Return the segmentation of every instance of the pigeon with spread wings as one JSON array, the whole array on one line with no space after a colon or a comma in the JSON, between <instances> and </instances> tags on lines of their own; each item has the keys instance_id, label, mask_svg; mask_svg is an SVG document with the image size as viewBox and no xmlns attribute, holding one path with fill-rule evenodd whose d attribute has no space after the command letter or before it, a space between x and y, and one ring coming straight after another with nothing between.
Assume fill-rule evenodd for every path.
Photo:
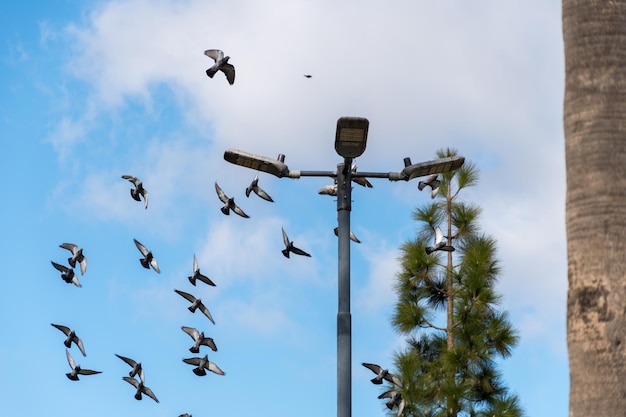
<instances>
[{"instance_id":1,"label":"pigeon with spread wings","mask_svg":"<svg viewBox=\"0 0 626 417\"><path fill-rule=\"evenodd\" d=\"M208 285L212 286L216 286L216 285L211 279L204 275L200 273L200 271L195 254L194 253L193 266L193 271L192 275L188 277L189 282L194 286L196 286L196 281L198 280L207 284Z\"/></svg>"},{"instance_id":2,"label":"pigeon with spread wings","mask_svg":"<svg viewBox=\"0 0 626 417\"><path fill-rule=\"evenodd\" d=\"M218 197L225 205L220 209L225 215L229 215L231 210L240 216L246 218L250 218L240 207L236 205L233 198L229 198L223 191L216 182L215 187Z\"/></svg>"},{"instance_id":3,"label":"pigeon with spread wings","mask_svg":"<svg viewBox=\"0 0 626 417\"><path fill-rule=\"evenodd\" d=\"M90 375L102 373L100 371L96 371L88 369L84 369L77 365L71 355L68 349L66 349L66 354L67 360L72 370L70 373L65 373L69 380L75 381L79 379L78 375Z\"/></svg>"},{"instance_id":4,"label":"pigeon with spread wings","mask_svg":"<svg viewBox=\"0 0 626 417\"><path fill-rule=\"evenodd\" d=\"M61 331L66 335L66 340L65 338L64 345L68 348L70 348L72 343L76 345L84 356L86 356L85 349L82 340L76 335L75 331L66 326L57 324L51 323L51 325Z\"/></svg>"},{"instance_id":5,"label":"pigeon with spread wings","mask_svg":"<svg viewBox=\"0 0 626 417\"><path fill-rule=\"evenodd\" d=\"M224 56L223 50L215 49L204 50L205 55L213 59L215 62L213 66L206 70L206 73L209 78L213 78L213 77L218 71L222 71L225 75L230 85L233 85L235 80L235 69L233 65L228 62L230 58L229 56Z\"/></svg>"},{"instance_id":6,"label":"pigeon with spread wings","mask_svg":"<svg viewBox=\"0 0 626 417\"><path fill-rule=\"evenodd\" d=\"M200 298L197 298L191 294L175 289L174 291L192 303L187 309L193 313L198 309L214 324L216 324L210 312L206 306L205 306Z\"/></svg>"},{"instance_id":7,"label":"pigeon with spread wings","mask_svg":"<svg viewBox=\"0 0 626 417\"><path fill-rule=\"evenodd\" d=\"M71 243L64 243L60 245L60 247L69 250L73 255L69 258L68 257L68 262L73 269L76 265L76 263L79 263L81 274L82 276L86 272L87 264L87 259L83 253L83 249L75 244Z\"/></svg>"},{"instance_id":8,"label":"pigeon with spread wings","mask_svg":"<svg viewBox=\"0 0 626 417\"><path fill-rule=\"evenodd\" d=\"M135 244L137 248L141 253L144 257L139 259L141 264L144 268L149 269L151 268L158 273L161 273L156 259L153 255L151 251L146 248L145 246L135 239L133 239Z\"/></svg>"},{"instance_id":9,"label":"pigeon with spread wings","mask_svg":"<svg viewBox=\"0 0 626 417\"><path fill-rule=\"evenodd\" d=\"M134 184L135 188L130 188L130 193L132 198L137 201L141 201L142 196L144 200L144 206L146 210L148 207L148 191L144 187L142 181L136 177L131 175L122 175L122 178L127 180Z\"/></svg>"},{"instance_id":10,"label":"pigeon with spread wings","mask_svg":"<svg viewBox=\"0 0 626 417\"><path fill-rule=\"evenodd\" d=\"M199 376L203 376L206 375L206 369L219 375L226 375L216 364L208 360L208 355L204 355L202 358L198 357L183 359L184 363L197 366L193 370L194 373Z\"/></svg>"},{"instance_id":11,"label":"pigeon with spread wings","mask_svg":"<svg viewBox=\"0 0 626 417\"><path fill-rule=\"evenodd\" d=\"M73 269L57 263L51 261L54 268L61 272L61 277L67 284L71 283L78 287L82 286L77 277Z\"/></svg>"},{"instance_id":12,"label":"pigeon with spread wings","mask_svg":"<svg viewBox=\"0 0 626 417\"><path fill-rule=\"evenodd\" d=\"M311 255L303 250L294 246L293 241L290 241L283 227L282 230L283 239L285 247L286 248L282 250L282 254L286 257L289 258L291 253L308 257L311 257Z\"/></svg>"}]
</instances>

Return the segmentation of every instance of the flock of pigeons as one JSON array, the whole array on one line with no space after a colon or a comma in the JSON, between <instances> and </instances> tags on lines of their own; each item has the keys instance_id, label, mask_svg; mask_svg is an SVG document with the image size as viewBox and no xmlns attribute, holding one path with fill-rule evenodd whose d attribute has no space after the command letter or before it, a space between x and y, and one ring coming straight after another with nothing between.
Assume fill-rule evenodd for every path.
<instances>
[{"instance_id":1,"label":"flock of pigeons","mask_svg":"<svg viewBox=\"0 0 626 417\"><path fill-rule=\"evenodd\" d=\"M74 268L78 267L81 275L85 275L87 268L87 258L84 254L82 248L73 243L64 243L59 246L72 254L67 259L67 265L51 261L54 268L61 273L62 280L67 283L82 287ZM69 350L73 344L77 347L82 355L86 356L84 343L74 330L67 326L59 324L51 323L52 326L63 332L65 336L66 358L71 369L66 375L69 380L79 381L79 375L94 375L102 372L85 368L75 362ZM145 383L145 374L141 363L131 358L116 354L115 355L131 367L131 372L121 378L135 388L134 398L140 401L144 394L159 404L157 396ZM208 359L208 355L183 358L183 362L193 366L193 374L200 376L206 376L207 370L218 375L225 375L224 371L216 364ZM216 353L217 349L215 341L196 328L187 326L181 326L182 331L192 338L193 344L188 350L195 354L199 354L201 346L206 346ZM209 310L199 297L184 291L176 289L174 291L191 303L187 309L193 313L199 310L215 325L215 321ZM142 256L139 260L141 266L147 269L152 269L157 273L161 272L156 258L148 248L136 239L132 239ZM136 176L124 175L121 177L131 182L135 186L130 191L131 197L138 202L143 200L145 209L148 209L148 191L143 187L143 183ZM196 257L194 253L192 274L187 278L194 288L199 281L209 286L217 286L210 278L200 272ZM189 413L184 413L178 417L192 417Z\"/></svg>"},{"instance_id":2,"label":"flock of pigeons","mask_svg":"<svg viewBox=\"0 0 626 417\"><path fill-rule=\"evenodd\" d=\"M74 269L78 265L81 276L86 273L87 261L82 248L73 243L64 243L59 246L71 253L66 265L51 261L54 268L60 273L64 282L80 287L82 286ZM387 398L386 406L390 409L398 407L398 416L403 415L404 401L398 389L402 388L402 382L398 377L377 365L363 362L362 365L373 371L377 376L370 381L375 384L382 384L383 380L390 382L395 387L379 395L379 399ZM82 355L87 356L83 342L69 326L51 323L66 336L64 342L67 360L71 369L66 375L68 379L75 381L79 380L79 375L94 375L102 372L84 368L76 363L69 350L74 343ZM155 393L145 384L145 375L141 363L131 358L114 354L133 369L121 378L135 388L134 399L141 400L144 394L159 404ZM213 59L216 63L205 71L211 79L219 70L224 73L228 82L232 85L235 79L235 68L221 50L211 49L204 51L205 55ZM201 346L206 346L216 353L217 347L212 338L205 336L204 332L190 326L181 326L181 330L191 337L193 344L188 350L195 354L199 354ZM184 363L194 366L193 373L199 376L205 376L207 370L221 376L226 374L206 355L182 359ZM174 291L190 303L188 310L193 313L198 310L215 325L215 321L202 299L190 293L176 289ZM228 197L216 182L215 187L218 198L224 204L221 208L222 214L229 215L231 211L244 218L250 218L235 202L233 197ZM144 208L148 209L148 192L139 178L131 175L123 175L122 178L132 183L134 187L130 189L130 195L136 201L143 202ZM152 252L135 238L134 243L142 256L139 260L142 267L160 273L158 263ZM309 253L295 246L281 227L284 247L281 252L287 259L292 254L311 257ZM195 254L194 253L192 275L187 278L194 287L198 281L210 286L216 285L210 278L200 272ZM452 251L455 249L445 242L440 227L435 227L435 244L426 248L427 255L437 250ZM246 198L252 193L269 202L274 202L270 195L258 185L259 178L257 174L245 191ZM418 188L421 192L427 186L431 188L431 197L434 198L438 193L440 182L436 173L419 182ZM337 184L336 183L320 188L319 194L337 196ZM355 177L352 182L371 189L372 185L366 178ZM350 239L356 243L361 243L351 230ZM178 417L193 417L186 413ZM351 169L356 172L356 164ZM307 73L305 78L312 78ZM336 227L334 233L339 234Z\"/></svg>"}]
</instances>

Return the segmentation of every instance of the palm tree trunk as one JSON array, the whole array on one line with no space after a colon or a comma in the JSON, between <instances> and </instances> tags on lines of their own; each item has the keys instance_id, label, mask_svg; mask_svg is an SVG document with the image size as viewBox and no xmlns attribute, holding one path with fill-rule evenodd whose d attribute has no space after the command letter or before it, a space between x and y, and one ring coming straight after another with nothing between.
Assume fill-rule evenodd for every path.
<instances>
[{"instance_id":1,"label":"palm tree trunk","mask_svg":"<svg viewBox=\"0 0 626 417\"><path fill-rule=\"evenodd\" d=\"M564 125L567 175L566 218L568 264L567 338L570 370L570 417L605 417L626 416L626 0L562 0L562 10L566 73L564 108Z\"/></svg>"}]
</instances>

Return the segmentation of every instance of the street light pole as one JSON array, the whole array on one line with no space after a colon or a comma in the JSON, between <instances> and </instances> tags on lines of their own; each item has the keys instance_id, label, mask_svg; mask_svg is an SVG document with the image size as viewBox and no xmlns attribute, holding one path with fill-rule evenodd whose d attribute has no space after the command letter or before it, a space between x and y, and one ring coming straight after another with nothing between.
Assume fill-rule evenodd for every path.
<instances>
[{"instance_id":1,"label":"street light pole","mask_svg":"<svg viewBox=\"0 0 626 417\"><path fill-rule=\"evenodd\" d=\"M350 241L349 237L350 229L351 195L351 158L345 158L343 163L337 165L337 203L338 225L338 302L337 325L337 417L351 417L351 412L351 324L350 301Z\"/></svg>"},{"instance_id":2,"label":"street light pole","mask_svg":"<svg viewBox=\"0 0 626 417\"><path fill-rule=\"evenodd\" d=\"M290 170L284 162L285 156L281 153L276 160L233 149L225 150L224 159L230 163L271 174L279 178L285 177L295 179L305 176L326 177L335 178L337 187L338 247L338 302L337 325L337 417L351 417L352 398L351 393L351 324L350 301L350 222L352 178L386 178L392 181L408 181L415 178L432 174L446 172L460 168L464 162L464 158L459 156L448 157L437 160L412 164L410 158L404 158L404 168L399 172L357 172L352 170L352 160L362 154L365 150L369 123L365 118L343 117L338 120L335 141L335 148L338 154L344 158L343 163L338 163L336 171L308 171Z\"/></svg>"}]
</instances>

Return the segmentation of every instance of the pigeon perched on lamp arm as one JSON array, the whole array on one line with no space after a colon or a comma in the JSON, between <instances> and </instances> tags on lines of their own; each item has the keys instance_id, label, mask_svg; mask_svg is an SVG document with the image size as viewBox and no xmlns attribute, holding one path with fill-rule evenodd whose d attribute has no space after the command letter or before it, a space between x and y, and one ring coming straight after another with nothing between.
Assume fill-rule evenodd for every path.
<instances>
[{"instance_id":1,"label":"pigeon perched on lamp arm","mask_svg":"<svg viewBox=\"0 0 626 417\"><path fill-rule=\"evenodd\" d=\"M127 180L134 184L135 188L130 188L130 193L132 198L137 201L141 201L142 196L144 200L144 206L146 210L148 207L148 191L144 187L142 181L136 177L131 175L122 175L122 178Z\"/></svg>"},{"instance_id":2,"label":"pigeon perched on lamp arm","mask_svg":"<svg viewBox=\"0 0 626 417\"><path fill-rule=\"evenodd\" d=\"M235 80L235 69L233 65L228 62L230 58L229 56L224 56L223 50L215 49L204 50L205 55L213 59L215 62L213 66L206 70L206 73L209 78L213 78L213 77L217 71L222 71L225 75L230 85L233 85Z\"/></svg>"},{"instance_id":3,"label":"pigeon perched on lamp arm","mask_svg":"<svg viewBox=\"0 0 626 417\"><path fill-rule=\"evenodd\" d=\"M78 261L81 273L82 276L86 272L87 264L87 259L83 253L83 249L75 244L71 243L64 243L59 246L72 252L72 256L68 258L68 262L73 269Z\"/></svg>"}]
</instances>

